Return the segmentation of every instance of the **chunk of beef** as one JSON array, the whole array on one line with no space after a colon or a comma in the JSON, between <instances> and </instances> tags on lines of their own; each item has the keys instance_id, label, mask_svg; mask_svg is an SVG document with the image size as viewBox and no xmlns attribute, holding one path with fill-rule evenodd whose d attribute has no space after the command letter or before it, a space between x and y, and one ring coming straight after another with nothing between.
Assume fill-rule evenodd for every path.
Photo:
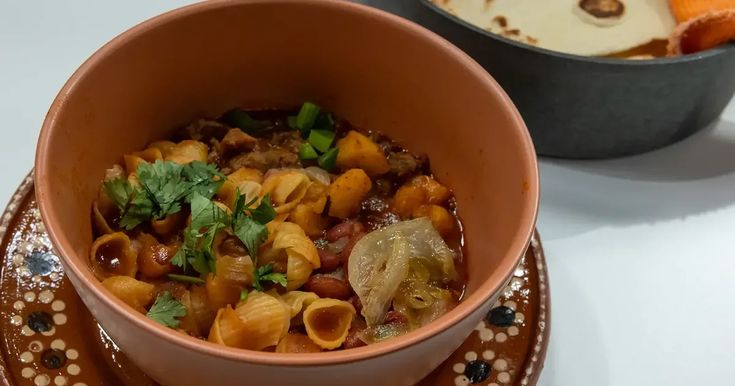
<instances>
[{"instance_id":1,"label":"chunk of beef","mask_svg":"<svg viewBox=\"0 0 735 386\"><path fill-rule=\"evenodd\" d=\"M251 150L257 145L257 139L244 132L238 128L233 128L228 131L220 143L220 150L224 155Z\"/></svg>"},{"instance_id":2,"label":"chunk of beef","mask_svg":"<svg viewBox=\"0 0 735 386\"><path fill-rule=\"evenodd\" d=\"M191 139L207 143L211 138L222 138L227 133L230 128L227 126L217 121L212 120L200 119L186 126L180 134L183 139Z\"/></svg>"},{"instance_id":3,"label":"chunk of beef","mask_svg":"<svg viewBox=\"0 0 735 386\"><path fill-rule=\"evenodd\" d=\"M255 150L251 152L239 154L229 160L228 165L231 170L236 170L244 167L257 169L264 173L274 168L300 167L300 161L297 153L281 148L273 148L265 150Z\"/></svg>"},{"instance_id":4,"label":"chunk of beef","mask_svg":"<svg viewBox=\"0 0 735 386\"><path fill-rule=\"evenodd\" d=\"M422 171L426 165L426 157L417 156L407 152L391 152L388 156L388 161L390 168L390 172L399 177L407 176L423 172Z\"/></svg>"}]
</instances>

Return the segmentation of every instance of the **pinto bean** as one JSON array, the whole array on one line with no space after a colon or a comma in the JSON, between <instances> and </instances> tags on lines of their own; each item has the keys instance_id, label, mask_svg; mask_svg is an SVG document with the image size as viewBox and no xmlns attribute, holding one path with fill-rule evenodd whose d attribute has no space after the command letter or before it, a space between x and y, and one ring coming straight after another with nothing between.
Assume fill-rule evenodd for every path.
<instances>
[{"instance_id":1,"label":"pinto bean","mask_svg":"<svg viewBox=\"0 0 735 386\"><path fill-rule=\"evenodd\" d=\"M313 292L317 294L321 298L329 298L343 300L348 299L351 295L351 288L347 282L330 276L320 275L313 275L303 286L306 291Z\"/></svg>"},{"instance_id":2,"label":"pinto bean","mask_svg":"<svg viewBox=\"0 0 735 386\"><path fill-rule=\"evenodd\" d=\"M331 272L335 270L340 266L342 262L339 256L335 253L329 250L325 249L319 249L318 251L321 264L320 270L323 272Z\"/></svg>"},{"instance_id":3,"label":"pinto bean","mask_svg":"<svg viewBox=\"0 0 735 386\"><path fill-rule=\"evenodd\" d=\"M330 242L334 242L344 237L350 237L353 232L353 225L352 221L347 220L333 227L326 232L326 239Z\"/></svg>"}]
</instances>

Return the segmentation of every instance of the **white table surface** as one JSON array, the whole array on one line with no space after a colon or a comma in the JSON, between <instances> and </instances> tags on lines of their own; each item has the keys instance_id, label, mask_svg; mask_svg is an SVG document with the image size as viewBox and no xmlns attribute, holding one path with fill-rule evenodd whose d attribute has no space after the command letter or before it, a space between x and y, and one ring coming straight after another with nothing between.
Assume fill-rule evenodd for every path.
<instances>
[{"instance_id":1,"label":"white table surface","mask_svg":"<svg viewBox=\"0 0 735 386\"><path fill-rule=\"evenodd\" d=\"M541 160L542 198L539 227L547 254L552 292L552 341L540 386L720 385L733 384L731 373L735 360L735 260L732 243L735 237L735 103L731 103L722 120L709 129L669 148L649 154L617 160L589 162ZM32 165L38 129L54 96L78 65L105 42L134 24L187 1L162 1L140 0L123 2L73 1L1 1L0 9L0 201L6 202Z\"/></svg>"}]
</instances>

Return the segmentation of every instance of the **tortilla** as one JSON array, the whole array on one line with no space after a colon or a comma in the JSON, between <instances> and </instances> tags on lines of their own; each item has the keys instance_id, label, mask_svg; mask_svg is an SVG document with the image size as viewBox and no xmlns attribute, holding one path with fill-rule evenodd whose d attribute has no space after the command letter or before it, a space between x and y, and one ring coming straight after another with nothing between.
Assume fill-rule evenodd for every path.
<instances>
[{"instance_id":1,"label":"tortilla","mask_svg":"<svg viewBox=\"0 0 735 386\"><path fill-rule=\"evenodd\" d=\"M588 5L600 1L578 0L433 0L434 3L460 18L485 30L543 48L573 54L589 56L602 56L631 49L657 39L668 39L675 28L676 22L669 6L668 0L634 0L602 1L607 4L616 3L623 6L618 12L590 12ZM587 7L587 11L582 9L581 2Z\"/></svg>"}]
</instances>

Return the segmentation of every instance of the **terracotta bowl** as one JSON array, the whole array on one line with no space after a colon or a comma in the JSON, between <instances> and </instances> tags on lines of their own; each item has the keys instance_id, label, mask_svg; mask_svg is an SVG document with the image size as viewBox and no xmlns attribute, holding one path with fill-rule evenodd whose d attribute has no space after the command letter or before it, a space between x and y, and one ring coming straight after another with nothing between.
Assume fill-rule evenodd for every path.
<instances>
[{"instance_id":1,"label":"terracotta bowl","mask_svg":"<svg viewBox=\"0 0 735 386\"><path fill-rule=\"evenodd\" d=\"M274 385L411 385L441 363L466 338L497 297L524 252L534 227L538 200L538 175L533 146L520 115L498 84L472 59L438 36L409 21L363 6L337 0L253 0L237 2L207 2L172 11L136 26L101 48L73 74L53 103L41 131L36 158L36 191L46 228L76 290L107 333L138 366L163 385L265 384ZM306 100L315 101L362 127L383 131L415 151L428 153L436 176L454 190L465 229L469 276L465 299L457 308L428 326L401 337L363 348L314 354L281 354L233 349L197 340L156 324L109 294L88 269L88 254L92 240L90 209L106 168L120 160L121 154L142 148L148 142L169 137L176 128L199 117L214 116L234 106L259 107L294 107Z\"/></svg>"}]
</instances>

